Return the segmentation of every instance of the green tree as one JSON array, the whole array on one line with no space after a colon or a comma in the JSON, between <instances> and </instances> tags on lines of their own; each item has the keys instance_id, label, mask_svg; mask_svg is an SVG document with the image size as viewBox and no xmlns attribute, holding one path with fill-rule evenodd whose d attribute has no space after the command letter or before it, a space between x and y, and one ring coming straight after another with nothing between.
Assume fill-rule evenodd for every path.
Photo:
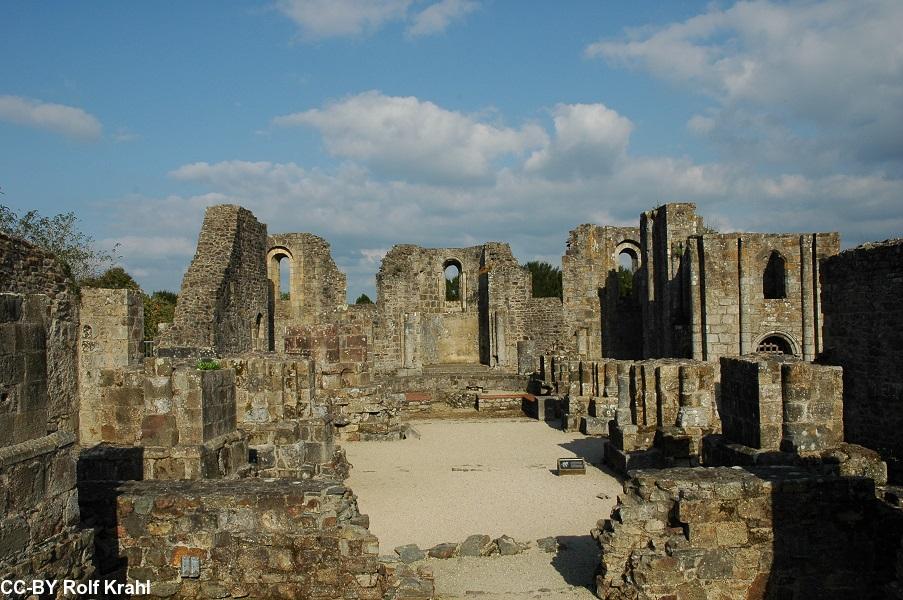
<instances>
[{"instance_id":1,"label":"green tree","mask_svg":"<svg viewBox=\"0 0 903 600\"><path fill-rule=\"evenodd\" d=\"M623 266L619 266L617 274L618 280L619 296L624 297L628 297L632 295L633 291L634 275L633 271Z\"/></svg>"},{"instance_id":2,"label":"green tree","mask_svg":"<svg viewBox=\"0 0 903 600\"><path fill-rule=\"evenodd\" d=\"M445 300L450 301L456 301L460 300L460 275L456 275L450 279L446 278L446 287Z\"/></svg>"},{"instance_id":3,"label":"green tree","mask_svg":"<svg viewBox=\"0 0 903 600\"><path fill-rule=\"evenodd\" d=\"M140 291L140 286L121 266L115 266L108 269L98 276L85 278L80 282L81 286L114 289L130 289Z\"/></svg>"},{"instance_id":4,"label":"green tree","mask_svg":"<svg viewBox=\"0 0 903 600\"><path fill-rule=\"evenodd\" d=\"M79 230L77 218L73 212L57 214L51 217L42 216L38 211L33 210L20 215L8 207L0 204L0 230L13 236L20 237L53 253L76 283L94 276L117 261L116 246L109 252L99 249L93 237Z\"/></svg>"},{"instance_id":5,"label":"green tree","mask_svg":"<svg viewBox=\"0 0 903 600\"><path fill-rule=\"evenodd\" d=\"M363 293L356 299L355 304L359 305L364 304L373 304L372 300L371 299L366 293Z\"/></svg>"},{"instance_id":6,"label":"green tree","mask_svg":"<svg viewBox=\"0 0 903 600\"><path fill-rule=\"evenodd\" d=\"M150 340L155 339L158 333L158 325L161 323L172 323L174 318L174 313L178 296L174 292L162 291L156 291L150 296L144 295L144 311L145 315L144 328L144 336L146 340Z\"/></svg>"},{"instance_id":7,"label":"green tree","mask_svg":"<svg viewBox=\"0 0 903 600\"><path fill-rule=\"evenodd\" d=\"M555 297L562 298L562 274L560 268L553 266L547 262L537 261L529 261L525 266L530 272L532 276L532 295L534 298L547 297Z\"/></svg>"}]
</instances>

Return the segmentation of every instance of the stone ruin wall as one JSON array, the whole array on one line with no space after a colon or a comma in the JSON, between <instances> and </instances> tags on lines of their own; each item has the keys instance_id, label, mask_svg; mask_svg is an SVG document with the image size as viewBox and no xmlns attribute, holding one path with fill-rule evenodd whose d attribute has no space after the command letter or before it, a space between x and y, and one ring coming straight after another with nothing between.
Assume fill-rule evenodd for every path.
<instances>
[{"instance_id":1,"label":"stone ruin wall","mask_svg":"<svg viewBox=\"0 0 903 600\"><path fill-rule=\"evenodd\" d=\"M530 339L530 313L532 294L532 277L528 270L519 264L506 243L489 242L482 246L481 267L482 277L480 292L485 304L486 309L482 317L485 323L482 333L488 338L483 343L488 342L488 365L511 372L517 370L517 341Z\"/></svg>"},{"instance_id":2,"label":"stone ruin wall","mask_svg":"<svg viewBox=\"0 0 903 600\"><path fill-rule=\"evenodd\" d=\"M84 580L92 574L92 530L80 530L76 478L78 385L76 365L78 310L73 298L72 283L60 265L50 253L19 239L0 233L0 579L31 579L42 578Z\"/></svg>"},{"instance_id":3,"label":"stone ruin wall","mask_svg":"<svg viewBox=\"0 0 903 600\"><path fill-rule=\"evenodd\" d=\"M875 498L874 482L866 478L826 476L788 467L769 467L694 469L683 468L635 472L627 482L610 519L601 520L593 533L602 547L602 564L597 580L597 596L613 600L647 600L669 598L851 598L884 599L897 576L895 568L903 525L903 510L886 505Z\"/></svg>"},{"instance_id":4,"label":"stone ruin wall","mask_svg":"<svg viewBox=\"0 0 903 600\"><path fill-rule=\"evenodd\" d=\"M838 446L844 441L842 368L834 366L818 365L780 356L753 355L741 357L721 357L721 415L724 437L732 441L755 449L799 453L819 451Z\"/></svg>"},{"instance_id":5,"label":"stone ruin wall","mask_svg":"<svg viewBox=\"0 0 903 600\"><path fill-rule=\"evenodd\" d=\"M673 203L642 213L640 217L640 243L642 251L642 261L636 281L642 309L643 345L643 356L647 358L668 357L693 357L687 312L682 307L686 299L684 292L686 285L684 281L689 275L686 268L681 268L679 257L683 255L689 236L701 234L703 230L703 220L695 212L695 205L688 203Z\"/></svg>"},{"instance_id":6,"label":"stone ruin wall","mask_svg":"<svg viewBox=\"0 0 903 600\"><path fill-rule=\"evenodd\" d=\"M160 336L158 354L175 356L222 355L269 347L269 282L266 263L267 243L266 225L259 223L250 211L235 205L215 205L207 209L199 237L196 254L183 279L172 325Z\"/></svg>"},{"instance_id":7,"label":"stone ruin wall","mask_svg":"<svg viewBox=\"0 0 903 600\"><path fill-rule=\"evenodd\" d=\"M639 229L634 227L606 227L584 224L570 232L566 253L562 259L563 307L566 326L565 345L573 355L590 361L602 358L629 359L642 358L642 348L636 334L639 327L639 308L635 296L620 298L617 276L620 253L636 254L638 266L641 260L639 244Z\"/></svg>"},{"instance_id":8,"label":"stone ruin wall","mask_svg":"<svg viewBox=\"0 0 903 600\"><path fill-rule=\"evenodd\" d=\"M150 595L141 597L217 599L246 598L321 598L325 600L382 598L390 583L378 559L379 540L367 531L368 519L358 511L356 499L349 489L333 483L248 480L232 482L173 482L162 485L136 481L121 486L117 506L122 552L128 562L129 578L153 581ZM197 575L184 576L182 564L196 560ZM215 523L217 532L211 536L210 525Z\"/></svg>"},{"instance_id":9,"label":"stone ruin wall","mask_svg":"<svg viewBox=\"0 0 903 600\"><path fill-rule=\"evenodd\" d=\"M105 289L82 287L80 295L80 327L79 350L80 404L79 411L80 441L84 445L106 442L131 444L140 438L143 402L134 404L135 394L121 393L122 389L136 387L139 383L127 375L123 368L138 365L143 358L144 314L142 294L138 291L125 289Z\"/></svg>"},{"instance_id":10,"label":"stone ruin wall","mask_svg":"<svg viewBox=\"0 0 903 600\"><path fill-rule=\"evenodd\" d=\"M759 343L769 336L777 335L788 340L793 354L811 361L822 348L822 318L819 299L818 261L839 251L839 237L836 233L818 234L745 234L708 234L689 239L684 258L689 272L690 321L692 350L695 358L714 360L722 356L740 355L756 351ZM764 295L764 273L774 251L783 257L785 266L785 297L770 299Z\"/></svg>"},{"instance_id":11,"label":"stone ruin wall","mask_svg":"<svg viewBox=\"0 0 903 600\"><path fill-rule=\"evenodd\" d=\"M290 233L269 236L268 240L267 267L273 302L271 308L274 351L283 352L283 342L288 328L326 323L336 320L336 313L345 309L347 302L347 283L345 274L338 269L331 255L329 242L311 233ZM281 289L280 270L289 268L288 289ZM288 299L282 299L282 293L288 293Z\"/></svg>"},{"instance_id":12,"label":"stone ruin wall","mask_svg":"<svg viewBox=\"0 0 903 600\"><path fill-rule=\"evenodd\" d=\"M377 319L374 327L372 347L375 369L380 372L391 372L400 368L418 369L427 364L454 363L481 363L480 285L481 247L454 249L426 249L411 245L397 245L392 248L383 259L377 278ZM446 301L444 264L452 259L460 265L460 301ZM441 343L437 338L438 333L442 335Z\"/></svg>"},{"instance_id":13,"label":"stone ruin wall","mask_svg":"<svg viewBox=\"0 0 903 600\"><path fill-rule=\"evenodd\" d=\"M903 443L899 434L903 428L903 386L900 375L903 353L903 241L898 239L858 247L826 259L821 263L822 307L824 314L824 362L842 365L844 384L844 423L848 440L880 451L889 468L892 481L903 482Z\"/></svg>"},{"instance_id":14,"label":"stone ruin wall","mask_svg":"<svg viewBox=\"0 0 903 600\"><path fill-rule=\"evenodd\" d=\"M707 233L693 203L665 205L641 215L641 241L643 257L639 280L640 301L643 308L644 353L646 357L691 357L702 360L716 360L720 357L755 352L764 339L774 336L784 339L794 355L811 360L820 352L822 345L822 316L820 298L819 261L839 252L839 236L835 233L799 234ZM783 260L783 298L764 298L764 276L773 252Z\"/></svg>"},{"instance_id":15,"label":"stone ruin wall","mask_svg":"<svg viewBox=\"0 0 903 600\"><path fill-rule=\"evenodd\" d=\"M76 429L78 400L78 368L75 348L78 335L78 307L73 284L62 267L51 253L20 239L0 233L0 293L10 293L28 295L38 294L46 296L45 316L39 320L35 314L29 317L29 322L42 324L46 356L46 433L61 430L72 431ZM4 339L4 346L12 349L11 341ZM42 428L35 426L34 432ZM25 427L24 421L18 426Z\"/></svg>"}]
</instances>

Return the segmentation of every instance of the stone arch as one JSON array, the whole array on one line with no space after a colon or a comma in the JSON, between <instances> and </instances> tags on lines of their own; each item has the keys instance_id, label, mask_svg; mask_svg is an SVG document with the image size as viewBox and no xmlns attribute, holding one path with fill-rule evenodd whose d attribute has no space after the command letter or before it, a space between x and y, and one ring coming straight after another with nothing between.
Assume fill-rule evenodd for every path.
<instances>
[{"instance_id":1,"label":"stone arch","mask_svg":"<svg viewBox=\"0 0 903 600\"><path fill-rule=\"evenodd\" d=\"M275 246L268 251L267 256L267 261L268 277L271 283L274 294L274 300L278 302L282 299L283 294L288 294L288 298L291 299L292 294L297 275L295 265L294 257L291 251L287 248L283 246ZM288 269L288 275L285 274L284 269Z\"/></svg>"},{"instance_id":2,"label":"stone arch","mask_svg":"<svg viewBox=\"0 0 903 600\"><path fill-rule=\"evenodd\" d=\"M623 257L629 258L629 267L632 272L636 272L641 267L642 261L642 257L640 245L634 240L626 239L617 244L613 255L614 263L620 266L628 266L621 263Z\"/></svg>"},{"instance_id":3,"label":"stone arch","mask_svg":"<svg viewBox=\"0 0 903 600\"><path fill-rule=\"evenodd\" d=\"M465 290L465 278L462 264L460 260L456 258L446 258L442 264L442 291L440 294L446 302L455 303L459 303L463 302ZM457 275L450 276L449 269L455 268Z\"/></svg>"},{"instance_id":4,"label":"stone arch","mask_svg":"<svg viewBox=\"0 0 903 600\"><path fill-rule=\"evenodd\" d=\"M761 335L755 343L756 352L793 355L791 356L801 356L800 346L791 334L780 331L770 331Z\"/></svg>"}]
</instances>

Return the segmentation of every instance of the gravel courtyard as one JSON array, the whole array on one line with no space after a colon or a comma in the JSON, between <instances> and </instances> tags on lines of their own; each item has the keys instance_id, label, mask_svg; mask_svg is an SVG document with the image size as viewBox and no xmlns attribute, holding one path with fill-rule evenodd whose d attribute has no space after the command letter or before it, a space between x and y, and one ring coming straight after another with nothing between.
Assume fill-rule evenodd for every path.
<instances>
[{"instance_id":1,"label":"gravel courtyard","mask_svg":"<svg viewBox=\"0 0 903 600\"><path fill-rule=\"evenodd\" d=\"M504 419L414 421L412 425L422 437L393 442L348 442L342 443L353 466L348 484L358 496L361 511L370 515L372 532L380 538L381 554L392 554L394 547L413 542L426 549L438 543L463 541L469 534L487 534L494 538L506 534L521 542L551 536L586 536L597 520L608 516L621 489L619 481L596 466L601 461L602 441L575 433L567 433L551 428L545 423L523 418ZM581 455L588 461L586 475L556 476L556 458Z\"/></svg>"}]
</instances>

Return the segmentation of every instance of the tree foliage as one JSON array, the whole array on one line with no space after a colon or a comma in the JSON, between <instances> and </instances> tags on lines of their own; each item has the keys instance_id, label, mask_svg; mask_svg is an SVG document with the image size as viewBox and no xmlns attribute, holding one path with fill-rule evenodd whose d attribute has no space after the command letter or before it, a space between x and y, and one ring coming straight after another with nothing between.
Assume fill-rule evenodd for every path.
<instances>
[{"instance_id":1,"label":"tree foliage","mask_svg":"<svg viewBox=\"0 0 903 600\"><path fill-rule=\"evenodd\" d=\"M80 282L82 286L113 289L125 289L140 290L140 285L122 267L116 266L108 269L98 276L85 278Z\"/></svg>"},{"instance_id":2,"label":"tree foliage","mask_svg":"<svg viewBox=\"0 0 903 600\"><path fill-rule=\"evenodd\" d=\"M617 272L619 296L624 298L632 296L633 291L634 276L636 274L630 269L620 265Z\"/></svg>"},{"instance_id":3,"label":"tree foliage","mask_svg":"<svg viewBox=\"0 0 903 600\"><path fill-rule=\"evenodd\" d=\"M532 295L534 298L547 297L555 297L562 298L562 274L560 268L554 266L549 263L540 261L529 261L525 266L530 272L532 276Z\"/></svg>"},{"instance_id":4,"label":"tree foliage","mask_svg":"<svg viewBox=\"0 0 903 600\"><path fill-rule=\"evenodd\" d=\"M459 274L450 279L446 278L445 301L456 301L460 300L460 276Z\"/></svg>"},{"instance_id":5,"label":"tree foliage","mask_svg":"<svg viewBox=\"0 0 903 600\"><path fill-rule=\"evenodd\" d=\"M356 299L355 304L359 305L364 304L373 304L372 300L371 299L366 293L363 293Z\"/></svg>"},{"instance_id":6,"label":"tree foliage","mask_svg":"<svg viewBox=\"0 0 903 600\"><path fill-rule=\"evenodd\" d=\"M174 313L178 296L174 292L162 291L156 291L150 296L144 295L144 336L146 340L155 339L158 334L158 325L161 323L172 323L174 318Z\"/></svg>"},{"instance_id":7,"label":"tree foliage","mask_svg":"<svg viewBox=\"0 0 903 600\"><path fill-rule=\"evenodd\" d=\"M33 210L20 215L5 205L0 205L0 230L13 236L20 237L53 253L76 283L91 277L95 277L105 268L111 266L117 260L116 247L110 252L99 249L93 237L79 230L77 217L71 212L58 214L48 218Z\"/></svg>"}]
</instances>

